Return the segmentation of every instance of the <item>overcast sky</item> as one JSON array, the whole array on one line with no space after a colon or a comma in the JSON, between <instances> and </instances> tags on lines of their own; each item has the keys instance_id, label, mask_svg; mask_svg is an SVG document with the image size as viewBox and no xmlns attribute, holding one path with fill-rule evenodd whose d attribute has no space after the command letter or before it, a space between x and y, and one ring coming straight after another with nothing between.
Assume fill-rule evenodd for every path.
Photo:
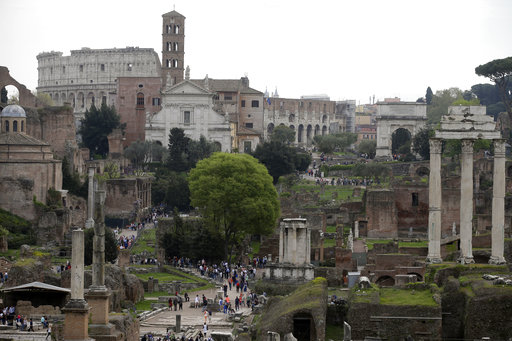
<instances>
[{"instance_id":1,"label":"overcast sky","mask_svg":"<svg viewBox=\"0 0 512 341\"><path fill-rule=\"evenodd\" d=\"M431 0L427 1L361 0L346 1L258 0L249 1L173 0L101 0L76 1L64 0L0 0L1 22L0 65L7 66L15 79L34 91L37 85L37 54L44 51L60 51L69 56L71 50L89 47L94 49L133 46L156 49L161 59L162 15L174 9L185 16L185 64L190 66L192 78L198 78L237 79L247 74L252 88L272 92L277 88L280 97L297 98L302 95L327 94L332 100L353 99L366 104L372 94L378 99L395 96L412 101L424 95L428 85L435 91L452 87L469 89L471 85L490 81L474 74L475 67L492 60L512 56L512 0Z\"/></svg>"}]
</instances>

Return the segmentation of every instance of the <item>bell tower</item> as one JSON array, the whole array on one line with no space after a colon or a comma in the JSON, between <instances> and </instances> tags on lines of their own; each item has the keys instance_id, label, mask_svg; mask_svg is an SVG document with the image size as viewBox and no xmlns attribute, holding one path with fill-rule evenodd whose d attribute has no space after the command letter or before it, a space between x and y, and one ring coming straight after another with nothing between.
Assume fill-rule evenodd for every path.
<instances>
[{"instance_id":1,"label":"bell tower","mask_svg":"<svg viewBox=\"0 0 512 341\"><path fill-rule=\"evenodd\" d=\"M174 10L162 15L163 19L162 36L162 85L169 84L174 85L184 80L184 61L185 21L185 17Z\"/></svg>"}]
</instances>

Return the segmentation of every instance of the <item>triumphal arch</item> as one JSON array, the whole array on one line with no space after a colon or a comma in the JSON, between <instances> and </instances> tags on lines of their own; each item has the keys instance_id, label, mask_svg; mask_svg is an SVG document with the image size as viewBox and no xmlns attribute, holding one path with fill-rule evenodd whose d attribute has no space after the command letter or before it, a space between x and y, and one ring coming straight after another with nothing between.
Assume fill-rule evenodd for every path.
<instances>
[{"instance_id":1,"label":"triumphal arch","mask_svg":"<svg viewBox=\"0 0 512 341\"><path fill-rule=\"evenodd\" d=\"M392 136L395 131L401 128L407 130L410 134L411 138L418 133L418 131L426 125L427 119L426 109L427 107L425 103L409 102L379 102L377 105L377 113L376 117L377 125L377 135L376 158L390 158L392 155Z\"/></svg>"},{"instance_id":2,"label":"triumphal arch","mask_svg":"<svg viewBox=\"0 0 512 341\"><path fill-rule=\"evenodd\" d=\"M435 132L435 137L430 139L429 213L428 222L428 231L429 241L427 262L432 263L442 262L440 249L441 235L441 209L442 205L441 168L442 141L451 139L460 140L462 145L461 162L460 228L460 255L458 262L463 264L474 263L472 251L473 190L473 142L478 139L493 140L494 148L493 195L492 204L492 252L489 264L505 264L504 254L505 172L505 141L501 136L492 117L486 115L486 108L482 106L454 106L448 108L448 114L443 116L441 120L441 128Z\"/></svg>"}]
</instances>

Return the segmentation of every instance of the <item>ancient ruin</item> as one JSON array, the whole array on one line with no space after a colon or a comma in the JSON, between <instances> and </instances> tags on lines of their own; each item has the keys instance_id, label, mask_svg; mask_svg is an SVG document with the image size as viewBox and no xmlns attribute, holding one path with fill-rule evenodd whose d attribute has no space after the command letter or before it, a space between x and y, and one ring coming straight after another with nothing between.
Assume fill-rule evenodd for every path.
<instances>
[{"instance_id":1,"label":"ancient ruin","mask_svg":"<svg viewBox=\"0 0 512 341\"><path fill-rule=\"evenodd\" d=\"M495 149L494 162L493 189L492 218L492 255L489 262L495 264L501 264L505 262L503 255L504 213L505 167L504 156L505 158L504 142L499 131L497 131L493 119L485 114L485 107L470 106L466 107L450 107L448 114L442 117L440 130L436 131L435 138L430 140L430 155L429 206L429 253L426 261L433 263L438 263L442 261L440 252L441 230L441 208L442 204L441 173L441 140L446 139L458 139L462 141L460 214L460 236L461 254L458 261L463 264L473 263L472 245L473 225L473 144L476 139L486 139L493 140Z\"/></svg>"}]
</instances>

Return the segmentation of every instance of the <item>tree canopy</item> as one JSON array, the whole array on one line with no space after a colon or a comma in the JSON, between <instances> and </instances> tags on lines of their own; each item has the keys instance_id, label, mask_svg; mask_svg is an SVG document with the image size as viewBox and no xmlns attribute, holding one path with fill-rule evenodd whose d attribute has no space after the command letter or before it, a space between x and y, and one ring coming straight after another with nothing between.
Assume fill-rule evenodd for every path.
<instances>
[{"instance_id":1,"label":"tree canopy","mask_svg":"<svg viewBox=\"0 0 512 341\"><path fill-rule=\"evenodd\" d=\"M214 153L213 155L198 162L195 168L190 171L189 178L191 205L200 209L208 227L220 235L224 242L224 256L231 263L232 250L249 234L270 234L274 229L280 213L280 207L277 192L272 183L272 179L266 168L253 157L247 154Z\"/></svg>"},{"instance_id":2,"label":"tree canopy","mask_svg":"<svg viewBox=\"0 0 512 341\"><path fill-rule=\"evenodd\" d=\"M124 151L124 156L129 159L133 167L137 169L141 169L148 163L152 161L160 161L163 155L166 151L164 147L155 142L145 141L135 141L130 144Z\"/></svg>"},{"instance_id":3,"label":"tree canopy","mask_svg":"<svg viewBox=\"0 0 512 341\"><path fill-rule=\"evenodd\" d=\"M358 153L361 154L367 154L369 159L370 157L372 160L375 156L376 152L376 141L374 140L362 140L357 147Z\"/></svg>"},{"instance_id":4,"label":"tree canopy","mask_svg":"<svg viewBox=\"0 0 512 341\"><path fill-rule=\"evenodd\" d=\"M430 151L429 138L434 135L434 131L425 126L424 128L420 129L413 138L413 148L414 152L418 153L424 160L429 160L430 156Z\"/></svg>"},{"instance_id":5,"label":"tree canopy","mask_svg":"<svg viewBox=\"0 0 512 341\"><path fill-rule=\"evenodd\" d=\"M295 131L292 129L283 125L281 126L282 125L275 127L271 135L270 134L270 139L271 141L280 142L286 144L292 143L295 139Z\"/></svg>"},{"instance_id":6,"label":"tree canopy","mask_svg":"<svg viewBox=\"0 0 512 341\"><path fill-rule=\"evenodd\" d=\"M301 171L305 171L311 162L311 158L309 154L299 152L296 147L289 146L280 140L272 140L272 141L259 144L253 154L253 156L266 166L270 175L272 176L274 184L276 184L280 176L290 174L297 170Z\"/></svg>"},{"instance_id":7,"label":"tree canopy","mask_svg":"<svg viewBox=\"0 0 512 341\"><path fill-rule=\"evenodd\" d=\"M507 89L510 77L512 76L512 57L506 57L508 58L498 59L494 60L487 63L479 66L475 68L475 73L478 75L483 76L488 78L495 83L500 91L501 97L506 109L510 116L512 116L512 94Z\"/></svg>"},{"instance_id":8,"label":"tree canopy","mask_svg":"<svg viewBox=\"0 0 512 341\"><path fill-rule=\"evenodd\" d=\"M326 154L331 154L337 149L342 150L349 146L357 141L357 134L351 133L337 133L339 134L317 135L314 138L315 143L320 151Z\"/></svg>"},{"instance_id":9,"label":"tree canopy","mask_svg":"<svg viewBox=\"0 0 512 341\"><path fill-rule=\"evenodd\" d=\"M219 149L215 143L207 141L205 137L201 135L200 140L196 141L191 139L186 136L183 129L179 128L171 128L169 136L169 142L168 146L169 152L169 156L167 160L167 166L170 170L178 172L184 172L188 171L195 166L196 163L200 160L210 156L211 154Z\"/></svg>"},{"instance_id":10,"label":"tree canopy","mask_svg":"<svg viewBox=\"0 0 512 341\"><path fill-rule=\"evenodd\" d=\"M432 102L433 97L433 93L429 85L428 88L427 87L425 98L427 105L430 105Z\"/></svg>"},{"instance_id":11,"label":"tree canopy","mask_svg":"<svg viewBox=\"0 0 512 341\"><path fill-rule=\"evenodd\" d=\"M83 145L90 149L91 156L98 155L102 157L106 157L109 151L108 136L113 130L119 128L124 129L126 124L121 124L120 117L116 112L114 106L110 107L105 104L102 104L99 110L93 104L90 109L86 110L85 117L81 121L81 126L78 133L81 133Z\"/></svg>"}]
</instances>

